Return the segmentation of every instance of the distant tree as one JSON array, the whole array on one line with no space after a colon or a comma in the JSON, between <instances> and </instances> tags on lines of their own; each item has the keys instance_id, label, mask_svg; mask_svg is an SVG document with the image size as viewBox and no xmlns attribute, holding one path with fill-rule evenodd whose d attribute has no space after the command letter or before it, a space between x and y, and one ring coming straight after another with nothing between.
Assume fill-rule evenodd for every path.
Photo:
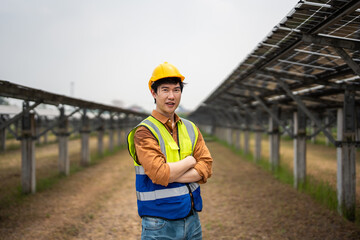
<instances>
[{"instance_id":1,"label":"distant tree","mask_svg":"<svg viewBox=\"0 0 360 240\"><path fill-rule=\"evenodd\" d=\"M9 104L8 100L4 97L0 97L0 105L9 105Z\"/></svg>"}]
</instances>

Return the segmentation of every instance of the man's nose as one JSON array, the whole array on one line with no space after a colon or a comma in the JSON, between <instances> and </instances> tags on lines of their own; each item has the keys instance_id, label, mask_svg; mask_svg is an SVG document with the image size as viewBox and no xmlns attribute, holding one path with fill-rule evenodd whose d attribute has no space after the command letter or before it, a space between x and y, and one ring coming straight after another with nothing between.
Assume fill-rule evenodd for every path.
<instances>
[{"instance_id":1,"label":"man's nose","mask_svg":"<svg viewBox=\"0 0 360 240\"><path fill-rule=\"evenodd\" d=\"M173 99L174 98L174 94L173 91L169 91L169 93L168 98Z\"/></svg>"}]
</instances>

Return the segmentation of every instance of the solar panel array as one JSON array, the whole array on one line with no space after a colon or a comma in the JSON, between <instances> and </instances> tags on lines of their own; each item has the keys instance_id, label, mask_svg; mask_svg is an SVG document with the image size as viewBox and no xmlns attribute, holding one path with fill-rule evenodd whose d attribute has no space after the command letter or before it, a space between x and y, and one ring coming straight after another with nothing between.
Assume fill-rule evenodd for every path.
<instances>
[{"instance_id":1,"label":"solar panel array","mask_svg":"<svg viewBox=\"0 0 360 240\"><path fill-rule=\"evenodd\" d=\"M323 112L330 109L343 107L344 93L347 88L355 91L355 102L359 106L360 92L360 66L360 1L338 0L313 0L311 1L300 1L295 7L265 38L225 80L210 95L191 115L192 119L203 120L208 118L209 114L219 114L213 109L221 109L221 111L244 113L250 109L254 110L260 106L259 98L269 106L275 104L281 108L283 116L297 110L298 104L291 95L297 96L310 111ZM290 95L286 90L292 91Z\"/></svg>"}]
</instances>

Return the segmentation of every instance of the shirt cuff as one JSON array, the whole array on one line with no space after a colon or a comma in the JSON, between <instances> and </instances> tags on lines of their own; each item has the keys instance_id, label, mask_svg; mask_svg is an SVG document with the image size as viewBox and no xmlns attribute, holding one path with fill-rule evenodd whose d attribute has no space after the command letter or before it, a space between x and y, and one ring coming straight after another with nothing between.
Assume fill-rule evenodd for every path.
<instances>
[{"instance_id":1,"label":"shirt cuff","mask_svg":"<svg viewBox=\"0 0 360 240\"><path fill-rule=\"evenodd\" d=\"M197 171L201 178L202 179L197 182L201 184L202 184L207 182L208 176L206 166L202 166L201 162L198 162L194 167L195 170Z\"/></svg>"}]
</instances>

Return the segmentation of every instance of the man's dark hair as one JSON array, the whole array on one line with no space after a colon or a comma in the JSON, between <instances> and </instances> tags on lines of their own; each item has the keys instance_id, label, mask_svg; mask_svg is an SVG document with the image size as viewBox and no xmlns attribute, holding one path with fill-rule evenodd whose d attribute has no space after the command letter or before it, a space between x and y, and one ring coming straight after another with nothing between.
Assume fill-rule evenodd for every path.
<instances>
[{"instance_id":1,"label":"man's dark hair","mask_svg":"<svg viewBox=\"0 0 360 240\"><path fill-rule=\"evenodd\" d=\"M176 77L169 77L167 78L163 78L156 81L151 85L151 89L153 89L156 94L157 92L158 87L162 84L175 84L179 83L180 85L181 92L182 92L184 85L180 78ZM154 103L156 103L156 99L154 99Z\"/></svg>"},{"instance_id":2,"label":"man's dark hair","mask_svg":"<svg viewBox=\"0 0 360 240\"><path fill-rule=\"evenodd\" d=\"M177 77L170 77L166 78L163 78L156 81L151 85L151 87L154 91L156 94L157 92L158 87L162 84L175 84L180 83L181 92L182 92L184 84L185 83L181 82L181 79Z\"/></svg>"}]
</instances>

